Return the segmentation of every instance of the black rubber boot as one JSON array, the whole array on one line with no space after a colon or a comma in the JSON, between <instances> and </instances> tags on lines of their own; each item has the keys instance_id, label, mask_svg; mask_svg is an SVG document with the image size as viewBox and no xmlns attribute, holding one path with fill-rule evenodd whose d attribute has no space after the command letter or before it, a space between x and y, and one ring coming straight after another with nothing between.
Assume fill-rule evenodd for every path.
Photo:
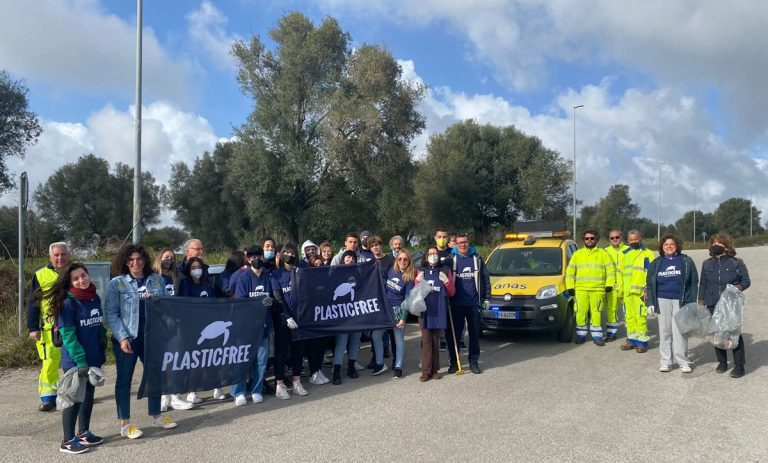
<instances>
[{"instance_id":1,"label":"black rubber boot","mask_svg":"<svg viewBox=\"0 0 768 463\"><path fill-rule=\"evenodd\" d=\"M354 378L358 378L359 376L355 367L356 360L350 360L349 359L348 364L347 376L354 379Z\"/></svg>"},{"instance_id":2,"label":"black rubber boot","mask_svg":"<svg viewBox=\"0 0 768 463\"><path fill-rule=\"evenodd\" d=\"M341 369L341 365L334 364L333 367L333 372L332 383L335 385L341 385L342 383L340 369Z\"/></svg>"}]
</instances>

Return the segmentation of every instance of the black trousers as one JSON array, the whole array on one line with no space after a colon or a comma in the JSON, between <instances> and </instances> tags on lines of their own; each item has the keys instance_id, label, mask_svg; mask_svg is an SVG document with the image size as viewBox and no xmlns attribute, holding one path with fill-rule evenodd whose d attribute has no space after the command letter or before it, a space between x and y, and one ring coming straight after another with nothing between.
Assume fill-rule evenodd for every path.
<instances>
[{"instance_id":1,"label":"black trousers","mask_svg":"<svg viewBox=\"0 0 768 463\"><path fill-rule=\"evenodd\" d=\"M93 406L94 398L95 388L90 382L86 380L85 397L83 403L75 403L62 411L62 419L64 440L68 440L75 436L75 427L78 420L79 422L78 432L83 432L89 429Z\"/></svg>"},{"instance_id":2,"label":"black trousers","mask_svg":"<svg viewBox=\"0 0 768 463\"><path fill-rule=\"evenodd\" d=\"M733 360L734 366L745 366L745 352L744 343L742 335L740 335L738 341L738 346L733 351ZM727 350L715 347L716 356L719 363L727 363Z\"/></svg>"}]
</instances>

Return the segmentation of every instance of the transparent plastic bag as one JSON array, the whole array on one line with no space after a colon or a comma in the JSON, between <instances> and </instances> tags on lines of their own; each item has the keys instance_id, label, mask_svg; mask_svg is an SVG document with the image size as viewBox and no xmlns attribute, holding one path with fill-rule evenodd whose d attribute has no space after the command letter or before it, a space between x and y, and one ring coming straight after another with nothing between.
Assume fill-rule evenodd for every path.
<instances>
[{"instance_id":1,"label":"transparent plastic bag","mask_svg":"<svg viewBox=\"0 0 768 463\"><path fill-rule=\"evenodd\" d=\"M735 287L729 284L722 293L716 305L707 330L710 343L719 348L728 350L738 348L738 340L741 333L741 329L743 317L744 295Z\"/></svg>"},{"instance_id":2,"label":"transparent plastic bag","mask_svg":"<svg viewBox=\"0 0 768 463\"><path fill-rule=\"evenodd\" d=\"M418 316L426 310L425 297L431 292L432 288L428 283L422 280L414 286L402 304L411 314Z\"/></svg>"},{"instance_id":3,"label":"transparent plastic bag","mask_svg":"<svg viewBox=\"0 0 768 463\"><path fill-rule=\"evenodd\" d=\"M691 336L702 337L706 337L711 315L706 307L695 302L691 302L682 306L678 312L674 315L674 320L681 334Z\"/></svg>"}]
</instances>

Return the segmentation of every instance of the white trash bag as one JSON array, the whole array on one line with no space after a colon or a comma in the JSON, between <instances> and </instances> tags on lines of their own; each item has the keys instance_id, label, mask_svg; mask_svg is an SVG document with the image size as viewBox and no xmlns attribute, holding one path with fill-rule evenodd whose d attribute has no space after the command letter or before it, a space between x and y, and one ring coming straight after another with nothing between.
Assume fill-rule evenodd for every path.
<instances>
[{"instance_id":1,"label":"white trash bag","mask_svg":"<svg viewBox=\"0 0 768 463\"><path fill-rule=\"evenodd\" d=\"M711 315L706 307L695 302L691 302L682 306L678 312L674 315L674 320L681 334L689 336L706 337Z\"/></svg>"},{"instance_id":2,"label":"white trash bag","mask_svg":"<svg viewBox=\"0 0 768 463\"><path fill-rule=\"evenodd\" d=\"M432 290L432 286L422 279L412 289L402 304L410 313L416 316L420 316L426 309L425 299L427 295L429 295Z\"/></svg>"},{"instance_id":3,"label":"white trash bag","mask_svg":"<svg viewBox=\"0 0 768 463\"><path fill-rule=\"evenodd\" d=\"M722 293L719 300L716 305L707 330L710 343L719 348L729 350L737 348L743 319L744 295L735 286L728 284Z\"/></svg>"}]
</instances>

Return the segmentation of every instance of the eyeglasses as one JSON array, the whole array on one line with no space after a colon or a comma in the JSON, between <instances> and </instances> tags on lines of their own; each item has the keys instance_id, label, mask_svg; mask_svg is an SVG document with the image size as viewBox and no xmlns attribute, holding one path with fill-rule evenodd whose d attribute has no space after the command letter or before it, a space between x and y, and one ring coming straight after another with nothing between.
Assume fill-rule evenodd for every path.
<instances>
[{"instance_id":1,"label":"eyeglasses","mask_svg":"<svg viewBox=\"0 0 768 463\"><path fill-rule=\"evenodd\" d=\"M596 239L596 237L584 237L583 240L586 241L595 241Z\"/></svg>"},{"instance_id":2,"label":"eyeglasses","mask_svg":"<svg viewBox=\"0 0 768 463\"><path fill-rule=\"evenodd\" d=\"M395 260L402 262L408 262L411 260L407 258L398 258Z\"/></svg>"},{"instance_id":3,"label":"eyeglasses","mask_svg":"<svg viewBox=\"0 0 768 463\"><path fill-rule=\"evenodd\" d=\"M462 242L456 241L456 244L459 245L468 245L468 241L460 241Z\"/></svg>"},{"instance_id":4,"label":"eyeglasses","mask_svg":"<svg viewBox=\"0 0 768 463\"><path fill-rule=\"evenodd\" d=\"M622 238L619 236L612 236L608 238L611 240L619 240Z\"/></svg>"}]
</instances>

